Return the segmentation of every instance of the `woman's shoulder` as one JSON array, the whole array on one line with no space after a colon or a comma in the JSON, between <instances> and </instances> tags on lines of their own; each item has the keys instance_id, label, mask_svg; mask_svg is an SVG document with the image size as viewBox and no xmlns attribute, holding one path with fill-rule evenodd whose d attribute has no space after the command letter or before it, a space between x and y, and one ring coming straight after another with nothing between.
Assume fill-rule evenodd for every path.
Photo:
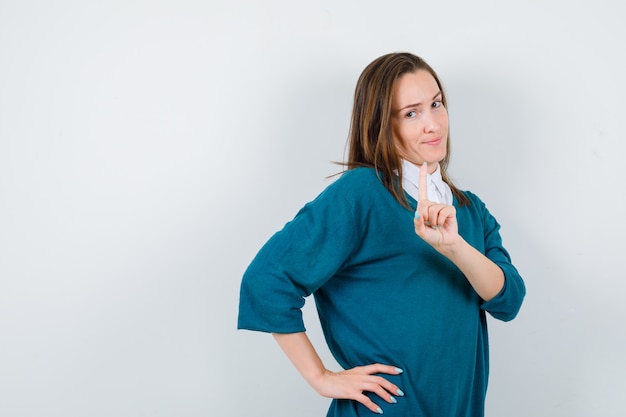
<instances>
[{"instance_id":1,"label":"woman's shoulder","mask_svg":"<svg viewBox=\"0 0 626 417\"><path fill-rule=\"evenodd\" d=\"M363 199L376 194L380 191L386 191L380 180L377 173L373 168L364 167L360 167L347 170L337 175L335 180L323 190L316 200L329 198L335 200L338 198L349 202Z\"/></svg>"},{"instance_id":2,"label":"woman's shoulder","mask_svg":"<svg viewBox=\"0 0 626 417\"><path fill-rule=\"evenodd\" d=\"M480 198L477 194L471 191L467 190L460 190L468 199L470 204L463 207L470 213L474 213L482 217L490 217L492 216L484 200Z\"/></svg>"},{"instance_id":3,"label":"woman's shoulder","mask_svg":"<svg viewBox=\"0 0 626 417\"><path fill-rule=\"evenodd\" d=\"M382 183L375 169L367 167L360 167L343 171L338 177L328 188L329 190L338 191L346 195L349 195L353 193L362 194L364 189L366 189L371 192L375 191L379 184L382 188Z\"/></svg>"},{"instance_id":4,"label":"woman's shoulder","mask_svg":"<svg viewBox=\"0 0 626 417\"><path fill-rule=\"evenodd\" d=\"M467 190L461 190L459 191L469 199L471 204L480 204L480 205L484 204L478 195L477 196L474 192Z\"/></svg>"},{"instance_id":5,"label":"woman's shoulder","mask_svg":"<svg viewBox=\"0 0 626 417\"><path fill-rule=\"evenodd\" d=\"M380 181L377 171L373 168L367 167L359 167L357 168L350 169L341 173L339 180L348 184L366 182L376 181Z\"/></svg>"},{"instance_id":6,"label":"woman's shoulder","mask_svg":"<svg viewBox=\"0 0 626 417\"><path fill-rule=\"evenodd\" d=\"M326 186L317 196L302 207L296 216L296 219L305 216L312 216L323 215L325 222L334 221L347 218L344 216L353 216L357 213L364 207L369 206L368 202L377 198L372 194L376 194L376 188L375 181L380 182L374 170L369 168L356 168L348 170L336 175L333 182ZM380 187L384 188L381 183Z\"/></svg>"}]
</instances>

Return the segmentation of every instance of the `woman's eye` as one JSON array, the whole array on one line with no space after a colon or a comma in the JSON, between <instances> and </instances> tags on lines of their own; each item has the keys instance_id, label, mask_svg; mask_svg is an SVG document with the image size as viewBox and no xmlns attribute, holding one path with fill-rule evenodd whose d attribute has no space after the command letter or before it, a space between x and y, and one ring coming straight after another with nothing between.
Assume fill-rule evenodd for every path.
<instances>
[{"instance_id":1,"label":"woman's eye","mask_svg":"<svg viewBox=\"0 0 626 417\"><path fill-rule=\"evenodd\" d=\"M406 115L405 117L408 118L413 118L418 114L414 111L409 111Z\"/></svg>"},{"instance_id":2,"label":"woman's eye","mask_svg":"<svg viewBox=\"0 0 626 417\"><path fill-rule=\"evenodd\" d=\"M432 103L432 107L434 108L438 108L442 106L442 102L440 101L436 101Z\"/></svg>"}]
</instances>

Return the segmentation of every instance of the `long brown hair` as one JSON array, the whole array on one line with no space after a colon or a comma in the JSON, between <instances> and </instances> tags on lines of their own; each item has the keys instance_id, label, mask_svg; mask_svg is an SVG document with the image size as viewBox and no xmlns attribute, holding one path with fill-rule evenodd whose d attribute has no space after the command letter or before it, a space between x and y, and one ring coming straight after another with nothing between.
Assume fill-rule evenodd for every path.
<instances>
[{"instance_id":1,"label":"long brown hair","mask_svg":"<svg viewBox=\"0 0 626 417\"><path fill-rule=\"evenodd\" d=\"M441 83L435 71L421 58L409 53L391 53L377 58L366 67L360 76L356 85L349 137L349 155L344 165L349 169L366 166L376 170L384 185L399 203L408 208L410 207L402 186L402 175L401 158L393 140L391 124L392 108L392 95L394 83L401 75L422 70L428 71L433 77L442 93L442 104L447 108L446 97ZM442 178L450 187L453 194L461 205L470 205L469 199L454 185L447 173L450 156L450 140L448 134L446 155L440 163Z\"/></svg>"}]
</instances>

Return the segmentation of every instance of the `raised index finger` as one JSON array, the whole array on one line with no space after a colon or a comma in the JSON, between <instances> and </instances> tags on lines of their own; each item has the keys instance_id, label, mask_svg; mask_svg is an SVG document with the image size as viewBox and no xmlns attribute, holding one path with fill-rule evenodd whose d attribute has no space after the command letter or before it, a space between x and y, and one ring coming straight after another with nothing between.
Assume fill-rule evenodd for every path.
<instances>
[{"instance_id":1,"label":"raised index finger","mask_svg":"<svg viewBox=\"0 0 626 417\"><path fill-rule=\"evenodd\" d=\"M427 168L428 166L426 160L420 167L419 181L418 184L418 198L419 202L428 200L427 183Z\"/></svg>"}]
</instances>

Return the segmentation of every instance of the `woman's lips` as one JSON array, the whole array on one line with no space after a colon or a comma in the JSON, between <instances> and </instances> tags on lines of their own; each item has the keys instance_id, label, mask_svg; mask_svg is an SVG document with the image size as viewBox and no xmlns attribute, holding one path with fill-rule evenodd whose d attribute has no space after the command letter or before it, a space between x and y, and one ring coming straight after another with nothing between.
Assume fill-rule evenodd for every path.
<instances>
[{"instance_id":1,"label":"woman's lips","mask_svg":"<svg viewBox=\"0 0 626 417\"><path fill-rule=\"evenodd\" d=\"M434 146L439 145L441 142L441 138L435 138L428 141L426 141L423 143L427 145Z\"/></svg>"}]
</instances>

